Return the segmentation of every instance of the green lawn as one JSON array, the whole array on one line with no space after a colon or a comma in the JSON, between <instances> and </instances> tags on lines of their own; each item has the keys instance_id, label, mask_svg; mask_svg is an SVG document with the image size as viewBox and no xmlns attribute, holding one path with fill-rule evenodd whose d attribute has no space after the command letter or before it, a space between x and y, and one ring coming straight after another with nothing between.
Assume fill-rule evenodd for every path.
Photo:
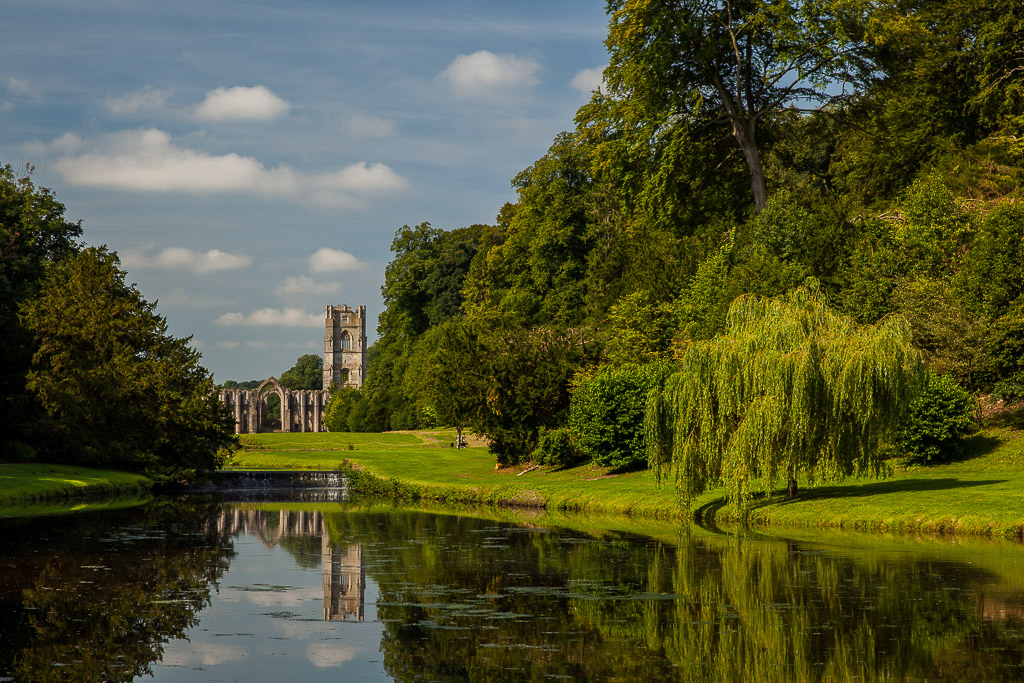
<instances>
[{"instance_id":1,"label":"green lawn","mask_svg":"<svg viewBox=\"0 0 1024 683\"><path fill-rule=\"evenodd\" d=\"M933 532L962 532L986 535L1020 535L1024 529L1024 432L1009 428L989 428L969 440L966 458L956 462L934 467L912 466L898 469L892 477L882 480L854 481L836 485L822 485L806 489L796 502L776 498L754 510L752 519L770 524L873 529L918 529Z\"/></svg>"},{"instance_id":2,"label":"green lawn","mask_svg":"<svg viewBox=\"0 0 1024 683\"><path fill-rule=\"evenodd\" d=\"M62 498L79 498L84 495L125 493L129 492L140 493L149 489L151 484L150 480L142 475L110 470L101 470L76 466L35 463L0 463L0 516L12 516L18 507L37 501L50 501Z\"/></svg>"},{"instance_id":3,"label":"green lawn","mask_svg":"<svg viewBox=\"0 0 1024 683\"><path fill-rule=\"evenodd\" d=\"M239 469L336 469L353 466L388 484L383 488L433 499L545 506L549 514L559 510L668 519L680 517L672 485L659 486L650 472L614 473L591 465L567 470L495 470L495 460L482 445L460 450L449 447L455 432L441 430L430 432L369 434L326 433L246 435L242 441L248 445L232 457L229 467ZM790 502L780 495L755 501L749 518L755 524L775 527L910 531L1020 537L1024 528L1024 430L993 426L971 439L965 459L937 467L897 467L891 477L803 487L799 498ZM149 481L139 475L71 466L34 464L0 464L0 515L10 516L16 507L35 501L78 497L84 493L108 493L146 490ZM695 508L707 524L738 521L737 512L725 503L724 492L716 489L698 498Z\"/></svg>"},{"instance_id":4,"label":"green lawn","mask_svg":"<svg viewBox=\"0 0 1024 683\"><path fill-rule=\"evenodd\" d=\"M674 494L669 488L659 488L649 473L608 474L603 468L585 467L562 471L539 469L518 476L518 471L496 471L494 458L482 445L459 450L449 447L454 440L454 431L370 434L326 433L286 434L281 433L250 435L245 441L259 444L260 450L244 450L233 457L229 467L240 469L333 469L352 464L377 477L396 479L417 488L422 495L441 498L475 498L484 502L510 502L531 505L543 503L551 507L641 514L653 516L672 516L676 515Z\"/></svg>"},{"instance_id":5,"label":"green lawn","mask_svg":"<svg viewBox=\"0 0 1024 683\"><path fill-rule=\"evenodd\" d=\"M542 468L524 473L494 470L494 459L482 446L459 450L447 447L454 437L452 432L443 431L426 433L364 434L258 434L245 438L263 449L238 452L230 465L237 468L334 469L350 463L379 478L397 480L429 498L546 505L549 510L563 509L668 518L678 516L674 491L670 484L659 488L651 472L616 474L591 466L559 471ZM937 532L993 536L1020 536L1024 528L1024 433L1016 428L988 428L970 440L967 456L958 462L934 467L897 467L891 477L803 487L800 497L792 502L779 495L756 501L750 517L754 523L772 526ZM737 521L737 512L725 503L723 490L707 492L697 500L696 509L709 522Z\"/></svg>"}]
</instances>

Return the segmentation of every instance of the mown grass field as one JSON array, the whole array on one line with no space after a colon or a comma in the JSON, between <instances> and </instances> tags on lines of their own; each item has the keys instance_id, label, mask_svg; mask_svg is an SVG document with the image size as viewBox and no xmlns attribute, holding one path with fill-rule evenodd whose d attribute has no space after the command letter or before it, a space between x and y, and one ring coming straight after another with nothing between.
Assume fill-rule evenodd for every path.
<instances>
[{"instance_id":1,"label":"mown grass field","mask_svg":"<svg viewBox=\"0 0 1024 683\"><path fill-rule=\"evenodd\" d=\"M8 517L23 514L26 510L38 512L43 509L35 504L41 501L51 502L62 499L77 499L86 495L93 496L123 494L140 494L150 489L151 483L149 479L141 475L111 470L96 469L77 466L36 463L0 463L0 516Z\"/></svg>"},{"instance_id":2,"label":"mown grass field","mask_svg":"<svg viewBox=\"0 0 1024 683\"><path fill-rule=\"evenodd\" d=\"M454 431L443 430L410 433L354 434L343 433L293 434L274 433L243 436L244 449L235 453L228 467L236 469L310 469L331 470L354 467L389 485L383 489L435 500L545 507L548 515L561 510L675 520L682 517L671 481L659 486L651 472L614 473L593 465L557 471L548 468L496 470L494 459L480 443L461 451L448 446L454 441ZM897 465L889 478L803 485L799 498L790 501L780 494L755 500L748 518L756 526L799 528L944 533L1020 538L1024 533L1024 431L1012 426L989 427L970 440L966 456L957 462L931 467ZM32 464L0 464L0 516L13 516L19 507L36 508L35 503L92 495L145 491L150 483L141 475L71 466ZM740 522L739 512L726 503L724 490L713 490L696 499L695 511L708 525Z\"/></svg>"},{"instance_id":3,"label":"mown grass field","mask_svg":"<svg viewBox=\"0 0 1024 683\"><path fill-rule=\"evenodd\" d=\"M680 515L671 481L660 487L651 472L614 473L592 466L557 471L542 467L531 471L494 469L494 459L482 445L460 450L447 447L455 437L450 431L414 433L360 434L262 434L245 437L253 447L236 454L231 464L233 468L302 469L337 469L351 464L378 478L398 480L428 498L546 506L550 510L583 510L593 513L627 514L672 519ZM754 501L749 520L756 525L884 531L910 531L1020 537L1024 531L1024 431L1006 426L987 428L969 441L966 456L957 462L932 467L897 465L890 477L803 486L799 497L791 502L780 494ZM707 522L722 523L739 521L738 512L726 503L723 490L712 490L697 499L695 509Z\"/></svg>"}]
</instances>

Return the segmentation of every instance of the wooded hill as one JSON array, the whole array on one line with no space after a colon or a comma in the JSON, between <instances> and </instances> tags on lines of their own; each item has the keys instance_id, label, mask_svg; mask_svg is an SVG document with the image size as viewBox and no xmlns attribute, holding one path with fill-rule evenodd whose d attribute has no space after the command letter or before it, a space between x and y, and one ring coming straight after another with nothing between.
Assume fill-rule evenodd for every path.
<instances>
[{"instance_id":1,"label":"wooded hill","mask_svg":"<svg viewBox=\"0 0 1024 683\"><path fill-rule=\"evenodd\" d=\"M518 200L499 208L494 224L442 230L425 223L397 230L383 291L385 301L363 391L340 398L332 411L332 429L370 430L405 429L442 423L464 425L488 436L501 463L542 456L561 441L587 455L578 415L602 406L569 410L604 376L608 395L629 395L632 414L617 402L601 418L636 434L647 390L662 382L688 347L724 332L730 305L743 293L775 298L801 287L818 294L834 313L867 325L900 314L929 367L969 390L1016 400L1024 396L1024 204L1024 7L1016 0L783 0L610 0L605 83L577 113L574 128L557 136L546 154L511 180Z\"/></svg>"}]
</instances>

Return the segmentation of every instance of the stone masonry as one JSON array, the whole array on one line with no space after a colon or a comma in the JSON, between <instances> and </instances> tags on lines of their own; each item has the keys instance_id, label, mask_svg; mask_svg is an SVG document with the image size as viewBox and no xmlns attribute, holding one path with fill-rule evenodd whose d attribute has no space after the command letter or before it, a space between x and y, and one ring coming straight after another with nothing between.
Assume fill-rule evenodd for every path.
<instances>
[{"instance_id":1,"label":"stone masonry","mask_svg":"<svg viewBox=\"0 0 1024 683\"><path fill-rule=\"evenodd\" d=\"M274 377L270 377L254 390L220 390L219 399L229 408L236 420L235 434L258 433L267 415L267 398L272 393L277 393L281 401L281 432L314 432L327 431L322 418L329 399L329 392L321 390L294 390L283 387Z\"/></svg>"},{"instance_id":2,"label":"stone masonry","mask_svg":"<svg viewBox=\"0 0 1024 683\"><path fill-rule=\"evenodd\" d=\"M362 388L365 376L366 364L365 305L353 310L347 305L327 305L325 312L324 364L322 390L293 390L285 388L273 377L268 378L258 388L251 390L221 390L218 397L231 411L236 421L235 434L258 433L267 416L269 394L276 393L281 400L281 432L319 432L327 430L324 421L324 412L329 401L331 388L347 386Z\"/></svg>"},{"instance_id":3,"label":"stone masonry","mask_svg":"<svg viewBox=\"0 0 1024 683\"><path fill-rule=\"evenodd\" d=\"M365 306L360 306L354 310L347 305L336 306L328 305L325 311L324 363L323 372L323 390L329 391L333 385L338 387L349 386L361 389L364 381L366 366L366 340L365 327L366 317Z\"/></svg>"}]
</instances>

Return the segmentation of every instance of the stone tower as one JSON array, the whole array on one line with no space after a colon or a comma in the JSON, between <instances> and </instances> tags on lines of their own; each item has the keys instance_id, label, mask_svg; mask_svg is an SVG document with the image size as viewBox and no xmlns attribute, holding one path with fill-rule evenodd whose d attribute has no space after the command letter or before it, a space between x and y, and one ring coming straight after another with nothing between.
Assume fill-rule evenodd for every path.
<instances>
[{"instance_id":1,"label":"stone tower","mask_svg":"<svg viewBox=\"0 0 1024 683\"><path fill-rule=\"evenodd\" d=\"M333 384L339 387L346 386L361 388L365 378L366 359L365 306L360 306L354 310L347 305L336 306L328 305L325 312L325 330L323 380L323 390L329 390Z\"/></svg>"}]
</instances>

